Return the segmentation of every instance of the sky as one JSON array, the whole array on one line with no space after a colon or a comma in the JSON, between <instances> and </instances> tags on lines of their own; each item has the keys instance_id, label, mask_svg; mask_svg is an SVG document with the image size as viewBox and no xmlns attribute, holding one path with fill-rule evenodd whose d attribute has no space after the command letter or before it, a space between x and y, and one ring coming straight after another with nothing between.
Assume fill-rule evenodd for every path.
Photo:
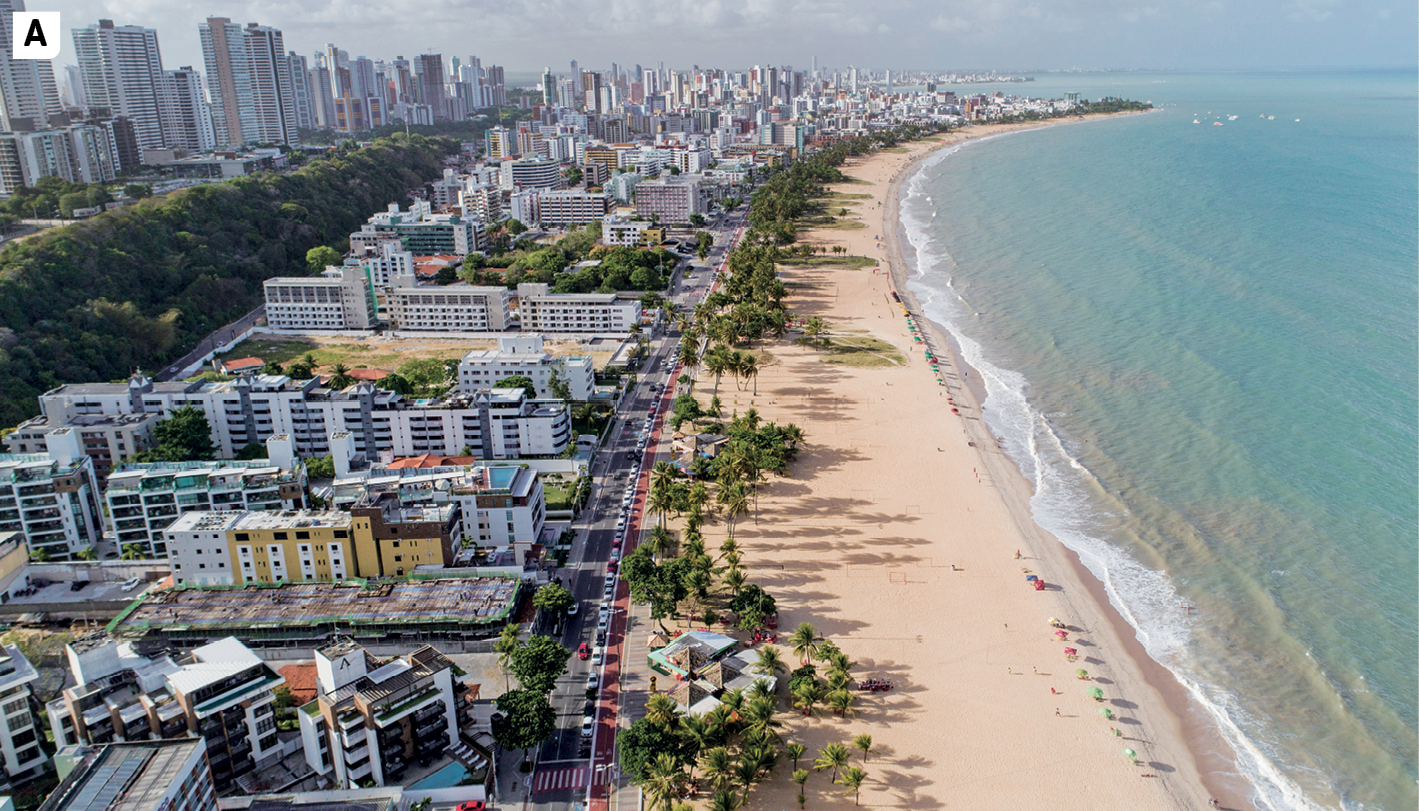
<instances>
[{"instance_id":1,"label":"sky","mask_svg":"<svg viewBox=\"0 0 1419 811\"><path fill-rule=\"evenodd\" d=\"M510 72L568 71L571 58L588 68L606 69L611 63L740 69L762 63L807 68L815 55L824 68L1024 71L1128 68L1213 69L1419 66L1419 5L1412 0L738 0L403 0L296 0L204 0L28 0L29 11L60 10L66 37L56 64L74 63L69 29L93 24L101 17L157 29L165 68L202 64L197 25L209 15L274 26L283 30L286 48L309 56L330 41L354 55L380 59L434 52L502 65Z\"/></svg>"}]
</instances>

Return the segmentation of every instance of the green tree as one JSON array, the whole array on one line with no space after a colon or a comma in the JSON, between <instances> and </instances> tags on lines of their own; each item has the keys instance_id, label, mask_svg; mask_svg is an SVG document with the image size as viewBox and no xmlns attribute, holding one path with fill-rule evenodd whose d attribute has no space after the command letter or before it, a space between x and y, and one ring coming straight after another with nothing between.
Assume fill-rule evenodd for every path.
<instances>
[{"instance_id":1,"label":"green tree","mask_svg":"<svg viewBox=\"0 0 1419 811\"><path fill-rule=\"evenodd\" d=\"M683 765L675 755L667 752L660 752L643 768L636 778L636 782L646 791L650 811L660 808L670 811L672 804L679 796L687 780Z\"/></svg>"},{"instance_id":2,"label":"green tree","mask_svg":"<svg viewBox=\"0 0 1419 811\"><path fill-rule=\"evenodd\" d=\"M497 662L505 677L505 690L510 689L508 682L508 676L511 671L514 656L523 643L520 638L518 626L514 624L509 624L504 627L499 636L495 641L493 647L494 651L497 656Z\"/></svg>"},{"instance_id":3,"label":"green tree","mask_svg":"<svg viewBox=\"0 0 1419 811\"><path fill-rule=\"evenodd\" d=\"M754 671L761 674L775 677L780 673L787 671L787 667L782 660L779 649L772 645L766 645L759 650L758 661L752 666Z\"/></svg>"},{"instance_id":4,"label":"green tree","mask_svg":"<svg viewBox=\"0 0 1419 811\"><path fill-rule=\"evenodd\" d=\"M338 251L327 246L318 246L306 251L306 265L311 275L319 275L329 266L340 266L343 262L343 257Z\"/></svg>"},{"instance_id":5,"label":"green tree","mask_svg":"<svg viewBox=\"0 0 1419 811\"><path fill-rule=\"evenodd\" d=\"M843 785L846 790L843 795L853 794L855 798L855 805L860 804L860 789L866 778L866 772L859 768L850 766L844 769L840 779L834 781Z\"/></svg>"},{"instance_id":6,"label":"green tree","mask_svg":"<svg viewBox=\"0 0 1419 811\"><path fill-rule=\"evenodd\" d=\"M812 662L817 655L818 646L822 638L811 624L805 622L800 624L793 632L789 640L793 651L804 662Z\"/></svg>"},{"instance_id":7,"label":"green tree","mask_svg":"<svg viewBox=\"0 0 1419 811\"><path fill-rule=\"evenodd\" d=\"M800 806L804 805L805 799L805 785L807 780L810 775L810 771L797 769L795 764L795 768L791 776L793 781L798 787L798 801Z\"/></svg>"},{"instance_id":8,"label":"green tree","mask_svg":"<svg viewBox=\"0 0 1419 811\"><path fill-rule=\"evenodd\" d=\"M702 753L700 762L703 775L715 788L723 788L732 777L733 761L726 747L720 746L708 750Z\"/></svg>"},{"instance_id":9,"label":"green tree","mask_svg":"<svg viewBox=\"0 0 1419 811\"><path fill-rule=\"evenodd\" d=\"M305 461L308 479L334 479L336 474L333 457L329 455L321 457L312 457Z\"/></svg>"},{"instance_id":10,"label":"green tree","mask_svg":"<svg viewBox=\"0 0 1419 811\"><path fill-rule=\"evenodd\" d=\"M442 360L434 358L407 361L397 368L398 374L409 382L415 395L421 397L434 397L441 396L450 390L451 384L447 367Z\"/></svg>"},{"instance_id":11,"label":"green tree","mask_svg":"<svg viewBox=\"0 0 1419 811\"><path fill-rule=\"evenodd\" d=\"M699 227L704 226L706 221L703 215L696 213L689 216L689 224L695 227Z\"/></svg>"},{"instance_id":12,"label":"green tree","mask_svg":"<svg viewBox=\"0 0 1419 811\"><path fill-rule=\"evenodd\" d=\"M214 458L215 449L210 436L210 426L204 413L196 407L186 406L172 410L168 418L159 421L153 428L154 448L134 455L135 461L144 462L209 460Z\"/></svg>"},{"instance_id":13,"label":"green tree","mask_svg":"<svg viewBox=\"0 0 1419 811\"><path fill-rule=\"evenodd\" d=\"M578 166L572 165L565 169L562 174L566 180L569 187L575 187L581 184L583 177L583 172Z\"/></svg>"},{"instance_id":14,"label":"green tree","mask_svg":"<svg viewBox=\"0 0 1419 811\"><path fill-rule=\"evenodd\" d=\"M675 731L651 722L646 718L641 718L616 736L622 770L626 774L633 777L638 776L653 757L661 753L667 753L679 759L683 757L683 742Z\"/></svg>"},{"instance_id":15,"label":"green tree","mask_svg":"<svg viewBox=\"0 0 1419 811\"><path fill-rule=\"evenodd\" d=\"M509 234L516 236L527 231L528 227L518 219L511 218L506 221L505 226Z\"/></svg>"},{"instance_id":16,"label":"green tree","mask_svg":"<svg viewBox=\"0 0 1419 811\"><path fill-rule=\"evenodd\" d=\"M565 402L569 403L573 401L573 397L569 381L560 367L555 367L548 381L548 388L552 396Z\"/></svg>"},{"instance_id":17,"label":"green tree","mask_svg":"<svg viewBox=\"0 0 1419 811\"><path fill-rule=\"evenodd\" d=\"M76 557L80 560L89 561L97 560L97 552L91 547L87 547L76 553Z\"/></svg>"},{"instance_id":18,"label":"green tree","mask_svg":"<svg viewBox=\"0 0 1419 811\"><path fill-rule=\"evenodd\" d=\"M837 782L838 770L849 763L849 753L847 747L839 743L831 743L820 749L819 755L813 763L816 770L832 769L832 782Z\"/></svg>"},{"instance_id":19,"label":"green tree","mask_svg":"<svg viewBox=\"0 0 1419 811\"><path fill-rule=\"evenodd\" d=\"M257 442L251 442L238 451L235 457L238 460L255 460L268 458L268 452L266 447L263 443Z\"/></svg>"},{"instance_id":20,"label":"green tree","mask_svg":"<svg viewBox=\"0 0 1419 811\"><path fill-rule=\"evenodd\" d=\"M852 742L854 747L862 753L863 763L865 764L873 748L873 740L871 734L863 733L855 737Z\"/></svg>"},{"instance_id":21,"label":"green tree","mask_svg":"<svg viewBox=\"0 0 1419 811\"><path fill-rule=\"evenodd\" d=\"M548 636L533 635L511 655L511 673L517 677L523 689L549 695L555 685L556 680L567 672L567 662L571 655L570 651Z\"/></svg>"},{"instance_id":22,"label":"green tree","mask_svg":"<svg viewBox=\"0 0 1419 811\"><path fill-rule=\"evenodd\" d=\"M794 771L798 771L798 761L804 754L807 748L801 743L795 742L788 744L785 748L785 755L792 760L792 767Z\"/></svg>"},{"instance_id":23,"label":"green tree","mask_svg":"<svg viewBox=\"0 0 1419 811\"><path fill-rule=\"evenodd\" d=\"M493 388L521 388L526 392L526 396L530 399L534 399L538 397L534 381L529 377L525 375L513 375L501 379L494 383Z\"/></svg>"},{"instance_id":24,"label":"green tree","mask_svg":"<svg viewBox=\"0 0 1419 811\"><path fill-rule=\"evenodd\" d=\"M545 694L527 688L503 693L495 703L501 717L495 717L492 724L492 736L505 749L520 749L524 751L524 760L528 759L526 751L550 738L556 730L556 713Z\"/></svg>"},{"instance_id":25,"label":"green tree","mask_svg":"<svg viewBox=\"0 0 1419 811\"><path fill-rule=\"evenodd\" d=\"M538 589L533 599L534 605L538 608L548 613L559 626L568 609L576 603L576 598L566 589L558 583L552 582Z\"/></svg>"},{"instance_id":26,"label":"green tree","mask_svg":"<svg viewBox=\"0 0 1419 811\"><path fill-rule=\"evenodd\" d=\"M152 196L152 186L143 184L131 183L124 186L123 191L124 196L136 199L148 198Z\"/></svg>"},{"instance_id":27,"label":"green tree","mask_svg":"<svg viewBox=\"0 0 1419 811\"><path fill-rule=\"evenodd\" d=\"M148 559L150 556L144 546L138 543L131 543L123 545L122 550L121 559L131 561Z\"/></svg>"}]
</instances>

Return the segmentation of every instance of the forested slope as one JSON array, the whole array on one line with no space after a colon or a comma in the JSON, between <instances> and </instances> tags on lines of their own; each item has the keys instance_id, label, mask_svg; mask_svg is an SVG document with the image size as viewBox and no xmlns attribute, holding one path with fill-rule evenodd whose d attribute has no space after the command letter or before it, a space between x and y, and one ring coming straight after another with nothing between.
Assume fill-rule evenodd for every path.
<instances>
[{"instance_id":1,"label":"forested slope","mask_svg":"<svg viewBox=\"0 0 1419 811\"><path fill-rule=\"evenodd\" d=\"M459 148L455 139L398 136L378 140L369 147L317 160L290 174L262 173L230 182L194 187L41 234L0 251L0 427L9 427L38 412L37 395L61 383L121 379L137 368L155 371L212 331L260 303L262 281L277 275L306 275L305 253L317 245L341 246L368 216L442 173L441 159Z\"/></svg>"}]
</instances>

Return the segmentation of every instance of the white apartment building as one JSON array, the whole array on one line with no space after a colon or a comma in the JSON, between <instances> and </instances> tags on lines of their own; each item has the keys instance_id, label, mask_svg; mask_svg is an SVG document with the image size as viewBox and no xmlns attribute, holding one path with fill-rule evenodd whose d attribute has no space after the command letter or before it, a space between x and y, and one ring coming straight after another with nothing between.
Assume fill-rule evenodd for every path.
<instances>
[{"instance_id":1,"label":"white apartment building","mask_svg":"<svg viewBox=\"0 0 1419 811\"><path fill-rule=\"evenodd\" d=\"M504 177L503 187L518 190L552 190L565 189L566 185L565 180L562 176L562 167L558 161L533 159L503 162L502 166Z\"/></svg>"},{"instance_id":2,"label":"white apartment building","mask_svg":"<svg viewBox=\"0 0 1419 811\"><path fill-rule=\"evenodd\" d=\"M44 803L45 811L218 811L218 802L207 748L202 740L177 740L64 747L56 756L56 762L63 762L64 781ZM121 782L128 790L114 791L115 782ZM6 799L4 811L13 811L13 804Z\"/></svg>"},{"instance_id":3,"label":"white apartment building","mask_svg":"<svg viewBox=\"0 0 1419 811\"><path fill-rule=\"evenodd\" d=\"M540 212L540 194L536 191L518 191L512 193L509 198L509 217L530 226L539 222Z\"/></svg>"},{"instance_id":4,"label":"white apartment building","mask_svg":"<svg viewBox=\"0 0 1419 811\"><path fill-rule=\"evenodd\" d=\"M538 220L544 227L563 227L573 225L585 225L603 219L610 211L612 198L606 193L594 193L582 190L568 190L564 191L542 191L537 195Z\"/></svg>"},{"instance_id":5,"label":"white apartment building","mask_svg":"<svg viewBox=\"0 0 1419 811\"><path fill-rule=\"evenodd\" d=\"M229 637L198 647L179 658L168 652L145 656L129 642L121 642L101 632L76 639L65 647L76 686L66 688L60 696L45 706L57 746L203 737L214 780L220 789L238 777L274 763L281 755L274 716L273 691L285 684L285 679L236 638Z\"/></svg>"},{"instance_id":6,"label":"white apartment building","mask_svg":"<svg viewBox=\"0 0 1419 811\"><path fill-rule=\"evenodd\" d=\"M38 680L39 674L15 645L0 646L0 752L3 756L5 774L12 780L23 777L40 768L49 758L39 746L44 737L32 709L32 683Z\"/></svg>"},{"instance_id":7,"label":"white apartment building","mask_svg":"<svg viewBox=\"0 0 1419 811\"><path fill-rule=\"evenodd\" d=\"M276 331L336 330L367 330L376 327L378 311L372 276L366 268L357 266L331 266L319 277L275 277L264 282L267 322Z\"/></svg>"},{"instance_id":8,"label":"white apartment building","mask_svg":"<svg viewBox=\"0 0 1419 811\"><path fill-rule=\"evenodd\" d=\"M328 455L340 450L339 435L350 433L349 455L374 460L382 454L413 456L424 454L458 455L469 445L481 459L558 456L571 440L570 414L563 403L527 399L522 389L484 390L470 394L458 393L439 399L413 401L369 383L360 383L340 392L322 388L317 378L297 382L284 375L243 376L233 381L155 383L140 375L125 383L65 385L40 396L44 413L170 413L173 409L192 405L207 415L218 457L230 458L251 442L265 442L274 435L289 435L294 441L297 456ZM4 488L5 466L0 463L0 530L21 528L5 525Z\"/></svg>"},{"instance_id":9,"label":"white apartment building","mask_svg":"<svg viewBox=\"0 0 1419 811\"><path fill-rule=\"evenodd\" d=\"M346 262L358 264L366 270L373 284L379 289L389 288L397 277L411 275L415 272L414 254L403 247L403 243L397 236L390 234L379 234L372 243L366 242L357 247L352 242L352 253Z\"/></svg>"},{"instance_id":10,"label":"white apartment building","mask_svg":"<svg viewBox=\"0 0 1419 811\"><path fill-rule=\"evenodd\" d=\"M628 205L632 203L634 187L642 180L642 176L634 172L623 172L612 176L608 182L607 187L619 204Z\"/></svg>"},{"instance_id":11,"label":"white apartment building","mask_svg":"<svg viewBox=\"0 0 1419 811\"><path fill-rule=\"evenodd\" d=\"M704 207L700 196L699 183L693 180L685 181L643 181L635 186L635 202L637 214L644 217L656 217L662 222L673 224L687 223L691 215L704 213Z\"/></svg>"},{"instance_id":12,"label":"white apartment building","mask_svg":"<svg viewBox=\"0 0 1419 811\"><path fill-rule=\"evenodd\" d=\"M465 216L474 217L486 222L499 222L502 218L501 193L499 189L470 180L465 187L459 191L457 202Z\"/></svg>"},{"instance_id":13,"label":"white apartment building","mask_svg":"<svg viewBox=\"0 0 1419 811\"><path fill-rule=\"evenodd\" d=\"M240 510L222 510L218 511L194 511L185 513L171 523L161 535L176 582L183 585L230 585L236 582L238 576L232 565L228 534L246 513Z\"/></svg>"},{"instance_id":14,"label":"white apartment building","mask_svg":"<svg viewBox=\"0 0 1419 811\"><path fill-rule=\"evenodd\" d=\"M517 286L522 331L531 332L560 332L625 334L640 321L641 305L638 299L619 299L616 294L601 294L597 293L551 294L547 284L526 283Z\"/></svg>"},{"instance_id":15,"label":"white apartment building","mask_svg":"<svg viewBox=\"0 0 1419 811\"><path fill-rule=\"evenodd\" d=\"M294 440L288 435L274 435L266 441L269 456L267 460L167 462L124 465L110 476L104 496L108 508L109 522L116 533L119 548L131 543L141 544L152 557L160 559L170 556L164 533L180 516L191 511L264 510L295 510L304 508L307 483L304 463L295 455Z\"/></svg>"},{"instance_id":16,"label":"white apartment building","mask_svg":"<svg viewBox=\"0 0 1419 811\"><path fill-rule=\"evenodd\" d=\"M40 454L0 455L0 532L19 532L32 551L42 551L55 560L69 560L76 553L97 543L103 534L98 498L99 490L92 459L81 451L78 432L72 426L50 431L45 437L47 452Z\"/></svg>"},{"instance_id":17,"label":"white apartment building","mask_svg":"<svg viewBox=\"0 0 1419 811\"><path fill-rule=\"evenodd\" d=\"M391 203L386 211L372 215L360 231L350 235L351 250L358 250L367 245L374 244L383 236L398 237L407 249L418 255L464 255L484 248L487 244L487 233L483 222L475 217L446 214L433 214L428 201L416 200L408 211L403 211L398 203Z\"/></svg>"},{"instance_id":18,"label":"white apartment building","mask_svg":"<svg viewBox=\"0 0 1419 811\"><path fill-rule=\"evenodd\" d=\"M391 328L404 331L476 332L503 331L510 325L512 292L501 286L474 286L463 283L441 286L418 286L412 275L396 278L387 296L387 307Z\"/></svg>"},{"instance_id":19,"label":"white apartment building","mask_svg":"<svg viewBox=\"0 0 1419 811\"><path fill-rule=\"evenodd\" d=\"M654 226L651 222L644 220L632 220L622 217L613 216L602 220L602 236L601 243L608 246L625 246L632 247L647 244L646 231Z\"/></svg>"},{"instance_id":20,"label":"white apartment building","mask_svg":"<svg viewBox=\"0 0 1419 811\"><path fill-rule=\"evenodd\" d=\"M462 746L461 733L474 724L469 687L456 678L453 663L429 645L407 655L380 661L355 642L341 641L316 650L317 698L297 711L306 761L315 772L332 778L339 788L355 788L362 780L372 780L377 786L396 785L410 764L430 765L450 748Z\"/></svg>"},{"instance_id":21,"label":"white apartment building","mask_svg":"<svg viewBox=\"0 0 1419 811\"><path fill-rule=\"evenodd\" d=\"M590 357L557 357L543 351L543 339L541 335L499 336L497 350L472 350L463 357L459 364L458 383L460 391L467 393L490 387L506 377L520 375L529 377L536 387L539 398L554 399L557 395L551 390L550 382L554 374L560 374L567 383L573 400L583 402L589 400L594 390L594 366Z\"/></svg>"},{"instance_id":22,"label":"white apartment building","mask_svg":"<svg viewBox=\"0 0 1419 811\"><path fill-rule=\"evenodd\" d=\"M55 429L69 427L79 432L84 452L92 459L99 484L103 486L112 468L128 457L152 446L152 430L158 420L158 415L138 414L101 414L68 417L61 422L53 422L44 415L37 416L23 422L5 438L9 454L42 453L46 451L45 436Z\"/></svg>"}]
</instances>

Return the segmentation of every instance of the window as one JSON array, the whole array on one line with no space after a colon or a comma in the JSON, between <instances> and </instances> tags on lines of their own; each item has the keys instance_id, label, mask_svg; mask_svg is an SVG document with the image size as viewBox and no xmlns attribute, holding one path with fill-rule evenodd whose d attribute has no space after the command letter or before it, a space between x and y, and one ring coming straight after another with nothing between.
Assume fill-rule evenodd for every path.
<instances>
[{"instance_id":1,"label":"window","mask_svg":"<svg viewBox=\"0 0 1419 811\"><path fill-rule=\"evenodd\" d=\"M288 532L273 532L273 539L278 540L288 540Z\"/></svg>"},{"instance_id":2,"label":"window","mask_svg":"<svg viewBox=\"0 0 1419 811\"><path fill-rule=\"evenodd\" d=\"M300 540L304 539L307 540L311 537L309 531L296 531L296 539Z\"/></svg>"},{"instance_id":3,"label":"window","mask_svg":"<svg viewBox=\"0 0 1419 811\"><path fill-rule=\"evenodd\" d=\"M399 548L400 546L400 541L396 540L392 543L392 548Z\"/></svg>"},{"instance_id":4,"label":"window","mask_svg":"<svg viewBox=\"0 0 1419 811\"><path fill-rule=\"evenodd\" d=\"M395 561L398 562L402 562L402 555L396 555L395 557Z\"/></svg>"},{"instance_id":5,"label":"window","mask_svg":"<svg viewBox=\"0 0 1419 811\"><path fill-rule=\"evenodd\" d=\"M247 533L237 532L239 533L235 533L235 540L240 541L249 541L249 534Z\"/></svg>"}]
</instances>

